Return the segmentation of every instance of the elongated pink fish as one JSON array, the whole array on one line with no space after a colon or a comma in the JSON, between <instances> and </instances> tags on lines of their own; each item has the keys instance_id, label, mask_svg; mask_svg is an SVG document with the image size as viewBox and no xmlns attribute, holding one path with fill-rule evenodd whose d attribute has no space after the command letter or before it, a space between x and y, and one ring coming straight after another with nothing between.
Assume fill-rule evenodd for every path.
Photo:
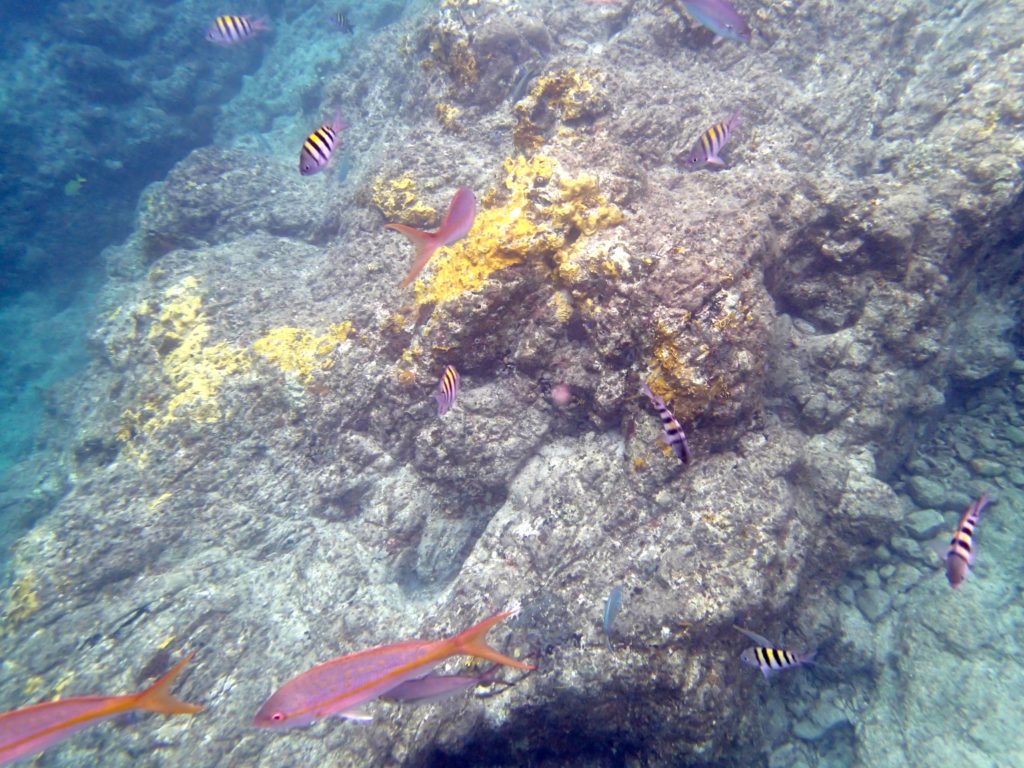
<instances>
[{"instance_id":1,"label":"elongated pink fish","mask_svg":"<svg viewBox=\"0 0 1024 768\"><path fill-rule=\"evenodd\" d=\"M452 244L466 235L472 227L476 213L476 201L473 191L465 187L460 187L454 195L441 227L433 232L423 231L403 224L391 223L385 226L405 235L414 245L416 252L413 264L409 272L401 282L399 287L404 288L411 284L423 269L438 248Z\"/></svg>"},{"instance_id":2,"label":"elongated pink fish","mask_svg":"<svg viewBox=\"0 0 1024 768\"><path fill-rule=\"evenodd\" d=\"M316 720L336 715L365 719L363 715L355 713L356 708L393 690L406 681L421 678L448 658L457 655L468 655L524 670L533 670L531 666L502 654L486 643L486 634L494 626L513 614L503 611L453 637L432 641L413 640L368 649L333 659L310 669L287 682L271 695L257 713L254 723L257 727L282 729L305 726Z\"/></svg>"},{"instance_id":3,"label":"elongated pink fish","mask_svg":"<svg viewBox=\"0 0 1024 768\"><path fill-rule=\"evenodd\" d=\"M177 699L170 694L169 690L174 680L193 656L189 655L146 690L135 694L115 696L85 696L46 702L0 714L0 765L5 765L18 759L38 753L68 738L80 730L125 713L138 710L170 714L195 714L204 708Z\"/></svg>"}]
</instances>

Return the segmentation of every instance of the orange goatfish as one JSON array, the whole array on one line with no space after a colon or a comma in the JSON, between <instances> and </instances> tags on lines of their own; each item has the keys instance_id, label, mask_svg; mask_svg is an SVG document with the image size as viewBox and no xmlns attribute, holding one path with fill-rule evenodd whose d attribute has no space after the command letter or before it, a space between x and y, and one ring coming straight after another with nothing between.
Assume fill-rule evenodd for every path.
<instances>
[{"instance_id":1,"label":"orange goatfish","mask_svg":"<svg viewBox=\"0 0 1024 768\"><path fill-rule=\"evenodd\" d=\"M169 691L174 680L192 657L191 653L151 686L140 693L116 696L85 696L46 702L0 714L0 765L5 765L21 758L35 754L70 737L77 732L102 721L136 710L155 712L166 714L195 714L204 708L174 698Z\"/></svg>"},{"instance_id":2,"label":"orange goatfish","mask_svg":"<svg viewBox=\"0 0 1024 768\"><path fill-rule=\"evenodd\" d=\"M441 227L434 232L422 231L406 225L394 223L385 226L406 235L415 247L416 251L414 262L409 272L401 282L399 287L404 288L411 284L423 269L438 248L452 244L466 235L472 227L476 212L476 201L473 191L465 187L460 187L454 195Z\"/></svg>"},{"instance_id":3,"label":"orange goatfish","mask_svg":"<svg viewBox=\"0 0 1024 768\"><path fill-rule=\"evenodd\" d=\"M453 637L434 641L414 640L376 647L333 659L302 673L281 686L261 707L254 720L256 727L284 729L305 726L316 720L336 715L356 719L368 719L356 708L397 688L406 681L421 678L448 658L458 655L473 656L526 671L533 670L531 666L502 654L486 643L486 634L494 626L510 616L513 612L501 612Z\"/></svg>"}]
</instances>

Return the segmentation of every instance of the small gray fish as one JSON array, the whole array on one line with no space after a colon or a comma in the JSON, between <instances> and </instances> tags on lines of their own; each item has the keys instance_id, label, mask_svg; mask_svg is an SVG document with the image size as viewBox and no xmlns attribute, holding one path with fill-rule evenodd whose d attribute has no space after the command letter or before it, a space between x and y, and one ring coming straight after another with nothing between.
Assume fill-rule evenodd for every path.
<instances>
[{"instance_id":1,"label":"small gray fish","mask_svg":"<svg viewBox=\"0 0 1024 768\"><path fill-rule=\"evenodd\" d=\"M449 365L444 369L436 390L435 396L438 406L438 416L444 416L454 404L459 391L461 378L458 372L454 366Z\"/></svg>"},{"instance_id":2,"label":"small gray fish","mask_svg":"<svg viewBox=\"0 0 1024 768\"><path fill-rule=\"evenodd\" d=\"M772 642L757 634L738 626L734 625L735 629L754 641L756 645L743 651L740 657L745 664L759 668L761 672L766 679L776 672L781 670L814 663L813 659L816 654L816 650L801 654L797 654L787 650L777 648Z\"/></svg>"},{"instance_id":3,"label":"small gray fish","mask_svg":"<svg viewBox=\"0 0 1024 768\"><path fill-rule=\"evenodd\" d=\"M687 157L686 166L687 170L695 170L708 164L723 167L724 163L719 156L720 151L730 142L732 131L740 124L740 118L738 114L733 114L725 120L715 123L702 134Z\"/></svg>"},{"instance_id":4,"label":"small gray fish","mask_svg":"<svg viewBox=\"0 0 1024 768\"><path fill-rule=\"evenodd\" d=\"M610 637L614 621L620 609L622 601L622 585L615 585L611 590L606 601L603 619L603 629L606 637L609 650L612 649Z\"/></svg>"}]
</instances>

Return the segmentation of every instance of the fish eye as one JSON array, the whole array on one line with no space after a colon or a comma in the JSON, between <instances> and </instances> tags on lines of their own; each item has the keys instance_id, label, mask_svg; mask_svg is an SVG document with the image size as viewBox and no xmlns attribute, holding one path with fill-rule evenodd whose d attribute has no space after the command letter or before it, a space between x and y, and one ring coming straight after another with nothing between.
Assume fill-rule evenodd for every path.
<instances>
[{"instance_id":1,"label":"fish eye","mask_svg":"<svg viewBox=\"0 0 1024 768\"><path fill-rule=\"evenodd\" d=\"M271 715L271 720L275 722L279 722L284 721L285 717L284 713L276 712Z\"/></svg>"}]
</instances>

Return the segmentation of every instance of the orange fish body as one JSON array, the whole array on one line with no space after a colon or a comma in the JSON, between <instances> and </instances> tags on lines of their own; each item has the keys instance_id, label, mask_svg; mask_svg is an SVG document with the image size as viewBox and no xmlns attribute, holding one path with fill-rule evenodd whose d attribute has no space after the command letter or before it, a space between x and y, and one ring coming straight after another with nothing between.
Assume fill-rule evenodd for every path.
<instances>
[{"instance_id":1,"label":"orange fish body","mask_svg":"<svg viewBox=\"0 0 1024 768\"><path fill-rule=\"evenodd\" d=\"M135 710L172 714L195 714L204 708L177 699L170 694L169 690L174 680L193 656L189 655L150 687L136 694L113 696L85 696L46 702L0 714L0 765L5 765L21 758L35 754L70 737L77 732L105 720Z\"/></svg>"},{"instance_id":2,"label":"orange fish body","mask_svg":"<svg viewBox=\"0 0 1024 768\"><path fill-rule=\"evenodd\" d=\"M255 717L254 724L258 727L283 729L304 726L316 720L336 715L342 716L394 689L406 681L424 676L448 658L457 655L468 655L524 670L531 670L530 666L500 653L486 643L486 634L495 625L510 616L511 612L503 611L453 637L434 641L413 640L364 650L333 659L304 672L281 686L264 704Z\"/></svg>"}]
</instances>

